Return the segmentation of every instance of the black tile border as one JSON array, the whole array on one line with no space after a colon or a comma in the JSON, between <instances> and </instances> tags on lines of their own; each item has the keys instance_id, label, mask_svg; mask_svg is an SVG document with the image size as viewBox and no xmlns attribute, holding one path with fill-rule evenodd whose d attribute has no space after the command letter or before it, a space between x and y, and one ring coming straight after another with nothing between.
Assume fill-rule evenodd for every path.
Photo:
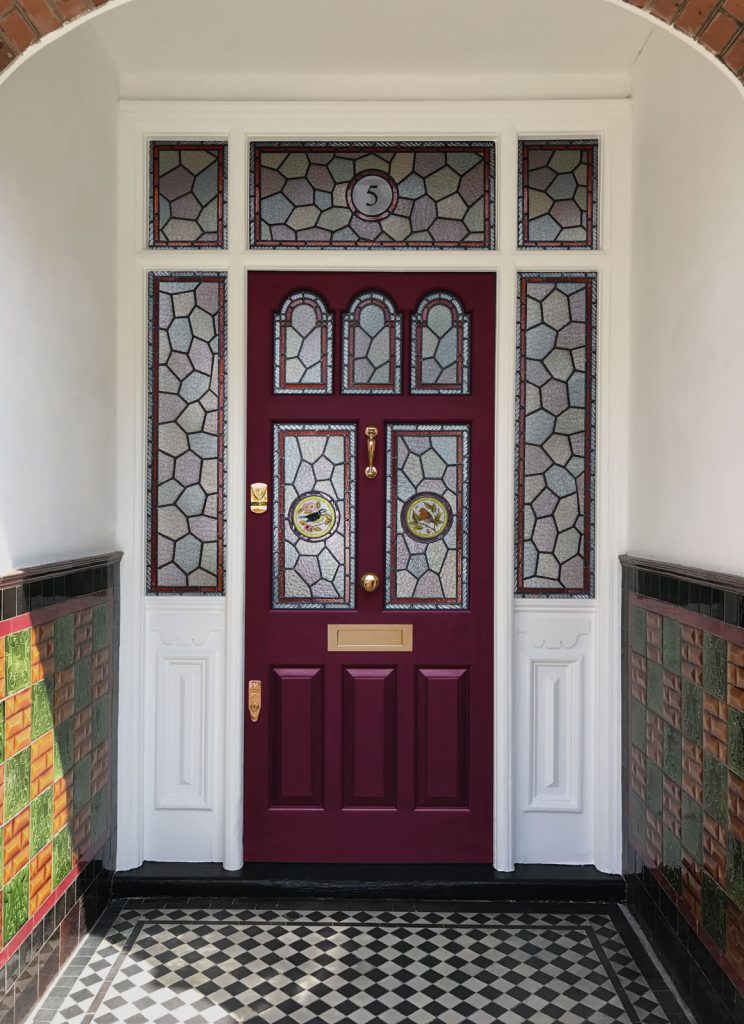
<instances>
[{"instance_id":1,"label":"black tile border","mask_svg":"<svg viewBox=\"0 0 744 1024\"><path fill-rule=\"evenodd\" d=\"M20 615L48 608L72 599L86 596L109 589L118 590L121 551L77 560L54 563L22 570L0 577L0 622Z\"/></svg>"},{"instance_id":2,"label":"black tile border","mask_svg":"<svg viewBox=\"0 0 744 1024\"><path fill-rule=\"evenodd\" d=\"M744 992L740 992L719 964L715 961L685 918L628 841L629 793L627 716L624 712L629 698L628 659L630 632L628 611L630 595L652 598L729 625L744 627L744 578L626 556L622 556L622 615L621 638L622 690L623 872L627 886L627 906L641 927L654 951L684 998L702 1022L715 1021L719 1024L744 1024Z\"/></svg>"}]
</instances>

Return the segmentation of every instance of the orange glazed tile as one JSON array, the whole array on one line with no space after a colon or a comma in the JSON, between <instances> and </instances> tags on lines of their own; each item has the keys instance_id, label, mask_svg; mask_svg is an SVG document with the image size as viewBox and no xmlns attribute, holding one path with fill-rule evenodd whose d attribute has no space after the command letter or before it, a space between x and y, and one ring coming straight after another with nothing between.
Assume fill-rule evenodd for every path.
<instances>
[{"instance_id":1,"label":"orange glazed tile","mask_svg":"<svg viewBox=\"0 0 744 1024\"><path fill-rule=\"evenodd\" d=\"M4 764L0 764L0 824L4 819L4 789L5 791L4 782Z\"/></svg>"},{"instance_id":2,"label":"orange glazed tile","mask_svg":"<svg viewBox=\"0 0 744 1024\"><path fill-rule=\"evenodd\" d=\"M30 808L27 807L8 823L4 826L3 857L4 866L3 877L3 884L7 884L12 877L28 863L30 851Z\"/></svg>"},{"instance_id":3,"label":"orange glazed tile","mask_svg":"<svg viewBox=\"0 0 744 1024\"><path fill-rule=\"evenodd\" d=\"M29 746L31 742L32 692L30 686L19 693L7 698L5 705L5 756L7 760L19 751Z\"/></svg>"},{"instance_id":4,"label":"orange glazed tile","mask_svg":"<svg viewBox=\"0 0 744 1024\"><path fill-rule=\"evenodd\" d=\"M31 861L29 883L29 907L30 915L33 915L51 894L52 890L52 844L48 843Z\"/></svg>"},{"instance_id":5,"label":"orange glazed tile","mask_svg":"<svg viewBox=\"0 0 744 1024\"><path fill-rule=\"evenodd\" d=\"M54 771L54 734L51 730L32 744L31 771L31 796L32 800L53 783Z\"/></svg>"},{"instance_id":6,"label":"orange glazed tile","mask_svg":"<svg viewBox=\"0 0 744 1024\"><path fill-rule=\"evenodd\" d=\"M73 795L73 774L71 770L67 775L59 779L54 783L53 800L53 832L55 836L64 825L71 821L72 817Z\"/></svg>"}]
</instances>

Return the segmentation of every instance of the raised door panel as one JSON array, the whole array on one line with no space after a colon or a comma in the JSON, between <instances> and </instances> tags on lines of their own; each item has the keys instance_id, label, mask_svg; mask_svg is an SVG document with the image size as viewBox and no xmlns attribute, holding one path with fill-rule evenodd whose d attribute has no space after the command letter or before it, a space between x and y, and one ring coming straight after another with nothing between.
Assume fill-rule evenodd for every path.
<instances>
[{"instance_id":1,"label":"raised door panel","mask_svg":"<svg viewBox=\"0 0 744 1024\"><path fill-rule=\"evenodd\" d=\"M397 689L395 668L346 668L343 673L343 800L345 807L392 807L396 805Z\"/></svg>"},{"instance_id":2,"label":"raised door panel","mask_svg":"<svg viewBox=\"0 0 744 1024\"><path fill-rule=\"evenodd\" d=\"M270 803L272 807L323 807L323 674L321 668L276 668L271 673L270 708Z\"/></svg>"},{"instance_id":3,"label":"raised door panel","mask_svg":"<svg viewBox=\"0 0 744 1024\"><path fill-rule=\"evenodd\" d=\"M468 807L468 777L469 761L468 738L469 702L469 671L465 668L419 668L416 679L416 803L418 808L437 807Z\"/></svg>"}]
</instances>

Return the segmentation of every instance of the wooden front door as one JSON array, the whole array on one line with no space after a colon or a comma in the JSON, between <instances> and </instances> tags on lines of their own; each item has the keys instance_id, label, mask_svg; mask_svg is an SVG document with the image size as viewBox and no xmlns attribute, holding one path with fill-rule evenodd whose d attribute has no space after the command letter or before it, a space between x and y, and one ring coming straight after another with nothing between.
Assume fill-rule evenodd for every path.
<instances>
[{"instance_id":1,"label":"wooden front door","mask_svg":"<svg viewBox=\"0 0 744 1024\"><path fill-rule=\"evenodd\" d=\"M255 714L260 682L260 713L245 721L245 858L249 861L342 862L492 862L492 765L495 275L483 273L248 273L248 482L268 484L267 511L247 513L246 680Z\"/></svg>"}]
</instances>

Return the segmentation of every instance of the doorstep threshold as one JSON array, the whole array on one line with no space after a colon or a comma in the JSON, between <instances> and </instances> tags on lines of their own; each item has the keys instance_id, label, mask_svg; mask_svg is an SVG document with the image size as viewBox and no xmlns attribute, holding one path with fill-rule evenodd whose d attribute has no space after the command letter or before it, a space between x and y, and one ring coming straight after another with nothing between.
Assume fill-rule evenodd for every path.
<instances>
[{"instance_id":1,"label":"doorstep threshold","mask_svg":"<svg viewBox=\"0 0 744 1024\"><path fill-rule=\"evenodd\" d=\"M479 901L502 900L622 901L625 897L625 884L621 875L603 873L588 865L517 865L513 872L500 872L487 865L441 864L325 864L251 863L236 871L227 871L219 864L146 861L140 868L115 873L111 892L114 898L223 897L254 899L328 899L475 900Z\"/></svg>"}]
</instances>

